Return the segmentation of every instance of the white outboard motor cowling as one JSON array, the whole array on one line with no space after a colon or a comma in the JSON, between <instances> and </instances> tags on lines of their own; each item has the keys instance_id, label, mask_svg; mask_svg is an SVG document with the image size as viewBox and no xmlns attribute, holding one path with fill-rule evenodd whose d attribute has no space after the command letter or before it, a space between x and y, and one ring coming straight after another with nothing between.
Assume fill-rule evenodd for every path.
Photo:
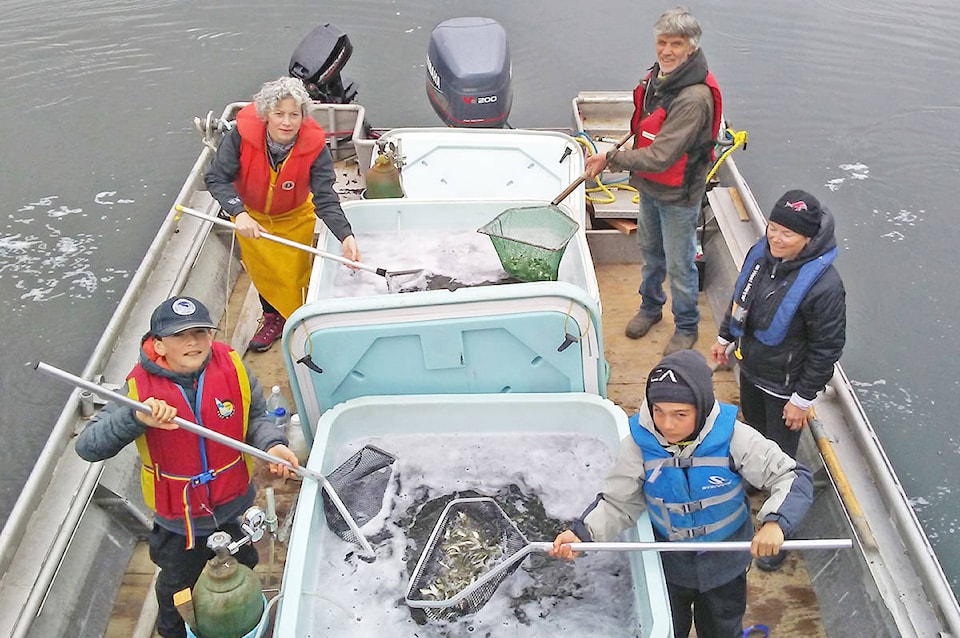
<instances>
[{"instance_id":1,"label":"white outboard motor cowling","mask_svg":"<svg viewBox=\"0 0 960 638\"><path fill-rule=\"evenodd\" d=\"M495 128L506 126L512 102L511 65L505 30L493 19L477 17L451 18L437 25L432 32L428 48L426 88L431 104L436 112L447 125L455 127Z\"/></svg>"}]
</instances>

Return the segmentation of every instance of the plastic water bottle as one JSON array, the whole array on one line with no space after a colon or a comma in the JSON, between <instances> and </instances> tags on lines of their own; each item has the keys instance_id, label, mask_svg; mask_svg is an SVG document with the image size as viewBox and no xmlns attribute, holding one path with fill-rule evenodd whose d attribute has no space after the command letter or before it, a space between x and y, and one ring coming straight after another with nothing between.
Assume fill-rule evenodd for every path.
<instances>
[{"instance_id":1,"label":"plastic water bottle","mask_svg":"<svg viewBox=\"0 0 960 638\"><path fill-rule=\"evenodd\" d=\"M293 414L290 419L285 428L285 433L288 440L288 446L296 455L301 465L306 464L310 450L303 432L299 414Z\"/></svg>"},{"instance_id":2,"label":"plastic water bottle","mask_svg":"<svg viewBox=\"0 0 960 638\"><path fill-rule=\"evenodd\" d=\"M282 394L280 386L274 385L272 389L271 393L267 399L266 406L266 412L268 416L272 416L277 427L282 428L285 426L289 418L289 409L286 400Z\"/></svg>"}]
</instances>

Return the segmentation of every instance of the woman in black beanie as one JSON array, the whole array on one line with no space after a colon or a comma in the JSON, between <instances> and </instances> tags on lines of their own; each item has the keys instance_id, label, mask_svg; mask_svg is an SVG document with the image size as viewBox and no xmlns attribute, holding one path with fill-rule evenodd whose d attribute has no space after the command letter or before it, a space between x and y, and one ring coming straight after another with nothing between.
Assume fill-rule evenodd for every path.
<instances>
[{"instance_id":1,"label":"woman in black beanie","mask_svg":"<svg viewBox=\"0 0 960 638\"><path fill-rule=\"evenodd\" d=\"M808 410L832 376L845 344L845 291L839 274L832 264L837 254L833 216L813 195L801 190L790 190L777 201L772 210L765 236L751 248L744 261L728 311L720 326L717 342L711 348L712 359L719 364L726 365L728 344L736 343L735 355L740 363L740 406L744 420L779 445L788 454L795 457L802 429L806 426ZM760 568L777 568L782 561L761 563Z\"/></svg>"}]
</instances>

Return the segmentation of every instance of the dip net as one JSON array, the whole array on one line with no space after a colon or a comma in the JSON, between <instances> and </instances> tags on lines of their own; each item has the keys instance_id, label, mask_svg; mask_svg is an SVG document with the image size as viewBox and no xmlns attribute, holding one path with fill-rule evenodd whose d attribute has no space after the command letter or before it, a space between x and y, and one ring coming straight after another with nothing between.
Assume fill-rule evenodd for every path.
<instances>
[{"instance_id":1,"label":"dip net","mask_svg":"<svg viewBox=\"0 0 960 638\"><path fill-rule=\"evenodd\" d=\"M392 476L392 465L396 459L395 456L373 445L367 445L350 457L326 477L359 527L373 519L382 509L384 495ZM353 543L359 542L346 521L324 491L323 496L324 513L329 528L343 540Z\"/></svg>"},{"instance_id":2,"label":"dip net","mask_svg":"<svg viewBox=\"0 0 960 638\"><path fill-rule=\"evenodd\" d=\"M557 281L560 263L568 243L578 230L579 224L555 205L545 205L507 209L477 231L489 236L505 271L513 277L523 282L546 281Z\"/></svg>"},{"instance_id":3,"label":"dip net","mask_svg":"<svg viewBox=\"0 0 960 638\"><path fill-rule=\"evenodd\" d=\"M437 620L452 620L478 611L491 599L499 585L519 567L527 553L523 551L530 543L494 499L485 497L454 499L445 507L422 552L409 582L405 600L410 607L422 609L429 618Z\"/></svg>"}]
</instances>

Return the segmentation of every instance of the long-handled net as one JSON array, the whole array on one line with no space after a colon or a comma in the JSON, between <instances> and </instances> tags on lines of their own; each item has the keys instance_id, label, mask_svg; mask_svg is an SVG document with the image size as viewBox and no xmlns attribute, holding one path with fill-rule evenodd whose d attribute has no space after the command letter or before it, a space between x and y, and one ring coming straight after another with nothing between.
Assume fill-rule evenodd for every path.
<instances>
[{"instance_id":1,"label":"long-handled net","mask_svg":"<svg viewBox=\"0 0 960 638\"><path fill-rule=\"evenodd\" d=\"M327 476L328 481L340 495L344 505L359 527L373 519L383 507L383 498L392 475L392 465L396 459L395 456L373 445L367 445L350 457ZM335 505L323 492L324 515L331 530L347 542L358 543L358 539Z\"/></svg>"},{"instance_id":2,"label":"long-handled net","mask_svg":"<svg viewBox=\"0 0 960 638\"><path fill-rule=\"evenodd\" d=\"M477 231L489 236L505 271L510 275L524 282L547 281L557 281L559 274L559 266L568 243L578 230L579 224L555 205L546 205L537 207L508 208Z\"/></svg>"},{"instance_id":3,"label":"long-handled net","mask_svg":"<svg viewBox=\"0 0 960 638\"><path fill-rule=\"evenodd\" d=\"M549 542L530 542L492 497L453 499L445 508L431 534L410 579L405 599L408 606L421 609L432 619L449 620L478 611L491 599L499 585L518 568L526 556L535 551L549 551L553 545ZM750 551L751 541L713 541L709 542L651 542L569 543L573 551L655 551L660 552L683 551ZM851 539L785 540L781 549L841 549L852 547Z\"/></svg>"}]
</instances>

